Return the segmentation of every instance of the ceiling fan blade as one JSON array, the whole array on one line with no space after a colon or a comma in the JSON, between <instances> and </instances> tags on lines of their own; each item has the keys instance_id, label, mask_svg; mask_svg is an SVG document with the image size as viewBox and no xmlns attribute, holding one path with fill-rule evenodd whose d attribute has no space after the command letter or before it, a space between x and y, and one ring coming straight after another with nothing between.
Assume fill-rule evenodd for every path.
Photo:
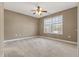
<instances>
[{"instance_id":1,"label":"ceiling fan blade","mask_svg":"<svg viewBox=\"0 0 79 59\"><path fill-rule=\"evenodd\" d=\"M41 11L44 12L48 12L46 11Z\"/></svg>"},{"instance_id":2,"label":"ceiling fan blade","mask_svg":"<svg viewBox=\"0 0 79 59\"><path fill-rule=\"evenodd\" d=\"M32 13L35 14L37 13Z\"/></svg>"}]
</instances>

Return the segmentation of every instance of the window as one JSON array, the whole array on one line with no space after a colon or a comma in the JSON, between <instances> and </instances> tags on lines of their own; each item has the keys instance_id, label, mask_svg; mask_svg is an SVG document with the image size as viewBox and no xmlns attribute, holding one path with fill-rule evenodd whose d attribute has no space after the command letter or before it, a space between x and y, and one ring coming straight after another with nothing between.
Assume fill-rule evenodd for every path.
<instances>
[{"instance_id":1,"label":"window","mask_svg":"<svg viewBox=\"0 0 79 59\"><path fill-rule=\"evenodd\" d=\"M64 16L61 15L57 16L49 18L45 18L44 21L44 33L59 34L63 34L63 17Z\"/></svg>"}]
</instances>

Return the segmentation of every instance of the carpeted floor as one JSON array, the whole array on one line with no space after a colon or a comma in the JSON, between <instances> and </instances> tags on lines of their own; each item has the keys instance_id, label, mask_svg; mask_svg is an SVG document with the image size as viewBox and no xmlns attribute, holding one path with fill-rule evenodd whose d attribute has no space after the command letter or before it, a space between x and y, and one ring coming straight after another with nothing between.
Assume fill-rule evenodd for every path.
<instances>
[{"instance_id":1,"label":"carpeted floor","mask_svg":"<svg viewBox=\"0 0 79 59\"><path fill-rule=\"evenodd\" d=\"M35 38L31 39L27 39L15 41L9 42L5 42L4 51L4 56L7 57L67 57L65 56L69 57L73 57L77 56L77 46L75 45L73 45L66 43L53 40L46 39L42 38Z\"/></svg>"}]
</instances>

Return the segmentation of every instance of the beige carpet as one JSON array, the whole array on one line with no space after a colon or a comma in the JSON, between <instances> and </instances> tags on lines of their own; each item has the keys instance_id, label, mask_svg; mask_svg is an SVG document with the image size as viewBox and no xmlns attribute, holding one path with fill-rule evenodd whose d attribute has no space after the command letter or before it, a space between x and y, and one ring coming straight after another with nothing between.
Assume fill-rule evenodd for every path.
<instances>
[{"instance_id":1,"label":"beige carpet","mask_svg":"<svg viewBox=\"0 0 79 59\"><path fill-rule=\"evenodd\" d=\"M69 57L73 57L77 56L77 46L75 45L73 45L66 43L53 40L46 39L42 38L35 38L31 39L27 39L15 41L10 42L6 42L4 48L4 56L7 57L67 57L65 56Z\"/></svg>"}]
</instances>

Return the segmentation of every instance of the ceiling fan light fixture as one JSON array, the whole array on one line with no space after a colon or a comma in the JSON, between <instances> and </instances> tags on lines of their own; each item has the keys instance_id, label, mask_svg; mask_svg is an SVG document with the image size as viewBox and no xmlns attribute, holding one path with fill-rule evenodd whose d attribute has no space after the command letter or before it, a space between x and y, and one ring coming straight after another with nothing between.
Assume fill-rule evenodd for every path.
<instances>
[{"instance_id":1,"label":"ceiling fan light fixture","mask_svg":"<svg viewBox=\"0 0 79 59\"><path fill-rule=\"evenodd\" d=\"M31 10L35 12L33 14L41 16L39 15L42 15L43 12L46 13L48 12L46 10L42 10L44 9L39 6L36 6L38 7L34 10Z\"/></svg>"},{"instance_id":2,"label":"ceiling fan light fixture","mask_svg":"<svg viewBox=\"0 0 79 59\"><path fill-rule=\"evenodd\" d=\"M37 12L39 11L36 11L36 15L41 15L43 13L41 11Z\"/></svg>"}]
</instances>

